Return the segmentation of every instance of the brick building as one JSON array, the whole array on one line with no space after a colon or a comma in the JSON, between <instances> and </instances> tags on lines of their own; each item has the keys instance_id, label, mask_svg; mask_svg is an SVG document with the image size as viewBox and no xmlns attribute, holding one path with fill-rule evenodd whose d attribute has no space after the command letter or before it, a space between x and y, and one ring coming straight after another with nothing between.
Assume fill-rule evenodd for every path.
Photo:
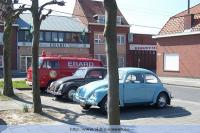
<instances>
[{"instance_id":1,"label":"brick building","mask_svg":"<svg viewBox=\"0 0 200 133\"><path fill-rule=\"evenodd\" d=\"M137 67L144 68L155 71L156 69L156 43L154 39L152 39L152 35L146 34L136 34L130 33L129 36L129 46L127 52L127 66L133 67Z\"/></svg>"},{"instance_id":2,"label":"brick building","mask_svg":"<svg viewBox=\"0 0 200 133\"><path fill-rule=\"evenodd\" d=\"M55 16L51 15L45 19L41 24L40 31L40 36L39 53L41 53L43 49L44 50L46 51L46 54L51 55L77 56L85 57L89 57L90 55L89 53L90 45L88 42L88 31L87 27L76 18L72 17L60 16ZM32 54L31 50L32 42L31 30L32 22L32 15L30 14L24 14L20 15L20 19L16 20L19 27L18 36L18 57L17 55L18 63L18 68L22 71L26 71L27 69L31 64L31 58Z\"/></svg>"},{"instance_id":3,"label":"brick building","mask_svg":"<svg viewBox=\"0 0 200 133\"><path fill-rule=\"evenodd\" d=\"M168 21L161 30L158 35L154 36L157 42L157 74L161 76L170 76L187 77L191 77L200 78L200 59L199 61L200 55L200 4L197 5L191 8L189 14L187 10L180 13L170 18Z\"/></svg>"},{"instance_id":4,"label":"brick building","mask_svg":"<svg viewBox=\"0 0 200 133\"><path fill-rule=\"evenodd\" d=\"M94 57L103 61L106 66L106 58L104 37L103 35L105 20L105 10L103 4L104 3L100 1L84 0L76 0L76 1L73 13L74 16L79 18L81 22L87 25L88 30L89 34L89 44L91 45L90 50L90 54ZM128 34L130 30L130 27L126 20L118 8L117 17L117 47L118 53L119 67L120 67L126 66L126 61L127 55L126 55L128 47Z\"/></svg>"}]
</instances>

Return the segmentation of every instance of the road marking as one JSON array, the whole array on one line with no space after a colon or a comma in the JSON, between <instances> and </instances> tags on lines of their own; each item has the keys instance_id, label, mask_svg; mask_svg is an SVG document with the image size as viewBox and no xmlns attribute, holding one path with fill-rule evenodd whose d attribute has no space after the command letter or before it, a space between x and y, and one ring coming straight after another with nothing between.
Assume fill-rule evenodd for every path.
<instances>
[{"instance_id":1,"label":"road marking","mask_svg":"<svg viewBox=\"0 0 200 133\"><path fill-rule=\"evenodd\" d=\"M172 99L172 101L177 102L179 102L191 104L200 106L200 103L199 102L195 102L186 100L178 99Z\"/></svg>"}]
</instances>

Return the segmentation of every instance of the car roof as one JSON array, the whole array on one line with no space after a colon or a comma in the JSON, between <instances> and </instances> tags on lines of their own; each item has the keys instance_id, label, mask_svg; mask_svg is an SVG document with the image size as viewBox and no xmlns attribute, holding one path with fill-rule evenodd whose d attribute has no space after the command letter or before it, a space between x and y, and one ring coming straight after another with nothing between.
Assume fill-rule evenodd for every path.
<instances>
[{"instance_id":1,"label":"car roof","mask_svg":"<svg viewBox=\"0 0 200 133\"><path fill-rule=\"evenodd\" d=\"M96 69L102 69L106 70L106 68L104 67L81 67L77 69L89 69L87 70Z\"/></svg>"},{"instance_id":2,"label":"car roof","mask_svg":"<svg viewBox=\"0 0 200 133\"><path fill-rule=\"evenodd\" d=\"M124 68L119 68L119 70L124 71L127 73L130 72L141 72L150 73L154 73L151 71L143 68L129 67L122 67Z\"/></svg>"}]
</instances>

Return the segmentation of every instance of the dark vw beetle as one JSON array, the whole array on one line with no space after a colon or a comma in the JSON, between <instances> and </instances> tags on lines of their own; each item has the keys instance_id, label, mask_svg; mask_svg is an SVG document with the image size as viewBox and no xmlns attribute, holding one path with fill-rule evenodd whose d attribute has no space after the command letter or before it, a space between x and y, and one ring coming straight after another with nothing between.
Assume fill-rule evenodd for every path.
<instances>
[{"instance_id":1,"label":"dark vw beetle","mask_svg":"<svg viewBox=\"0 0 200 133\"><path fill-rule=\"evenodd\" d=\"M63 97L71 101L73 100L73 95L76 91L76 89L80 86L84 85L90 82L103 79L106 75L107 73L106 68L100 67L81 67L71 76L59 79L58 80L51 83L49 89L48 87L47 92L51 93L52 94L58 98L59 97Z\"/></svg>"}]
</instances>

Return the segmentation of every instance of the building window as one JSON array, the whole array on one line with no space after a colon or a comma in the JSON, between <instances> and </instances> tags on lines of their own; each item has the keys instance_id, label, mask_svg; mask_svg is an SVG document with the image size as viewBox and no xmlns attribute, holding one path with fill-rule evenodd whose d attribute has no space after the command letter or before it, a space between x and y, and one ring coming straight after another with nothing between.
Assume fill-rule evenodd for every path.
<instances>
[{"instance_id":1,"label":"building window","mask_svg":"<svg viewBox=\"0 0 200 133\"><path fill-rule=\"evenodd\" d=\"M117 16L116 24L119 25L123 24L122 23L122 17L121 16Z\"/></svg>"},{"instance_id":2,"label":"building window","mask_svg":"<svg viewBox=\"0 0 200 133\"><path fill-rule=\"evenodd\" d=\"M72 42L81 42L81 37L80 33L72 33Z\"/></svg>"},{"instance_id":3,"label":"building window","mask_svg":"<svg viewBox=\"0 0 200 133\"><path fill-rule=\"evenodd\" d=\"M20 30L18 36L18 40L22 42L27 41L25 42L30 42L32 39L32 37L29 31L27 30Z\"/></svg>"},{"instance_id":4,"label":"building window","mask_svg":"<svg viewBox=\"0 0 200 133\"><path fill-rule=\"evenodd\" d=\"M3 55L0 55L0 68L3 68Z\"/></svg>"},{"instance_id":5,"label":"building window","mask_svg":"<svg viewBox=\"0 0 200 133\"><path fill-rule=\"evenodd\" d=\"M58 40L59 42L63 42L64 40L64 33L60 33L62 32L58 33Z\"/></svg>"},{"instance_id":6,"label":"building window","mask_svg":"<svg viewBox=\"0 0 200 133\"><path fill-rule=\"evenodd\" d=\"M125 62L124 57L118 57L118 67L124 67L125 66Z\"/></svg>"},{"instance_id":7,"label":"building window","mask_svg":"<svg viewBox=\"0 0 200 133\"><path fill-rule=\"evenodd\" d=\"M126 36L124 35L117 35L117 44L120 45L125 45L126 43Z\"/></svg>"},{"instance_id":8,"label":"building window","mask_svg":"<svg viewBox=\"0 0 200 133\"><path fill-rule=\"evenodd\" d=\"M164 55L164 71L179 71L179 54L174 53L170 54L166 53Z\"/></svg>"},{"instance_id":9,"label":"building window","mask_svg":"<svg viewBox=\"0 0 200 133\"><path fill-rule=\"evenodd\" d=\"M101 24L105 24L105 16L103 15L102 15L98 16L98 18L97 23Z\"/></svg>"},{"instance_id":10,"label":"building window","mask_svg":"<svg viewBox=\"0 0 200 133\"><path fill-rule=\"evenodd\" d=\"M51 40L51 32L45 32L45 40L46 42L50 42Z\"/></svg>"},{"instance_id":11,"label":"building window","mask_svg":"<svg viewBox=\"0 0 200 133\"><path fill-rule=\"evenodd\" d=\"M20 67L21 71L26 72L29 67L31 66L32 58L31 56L21 56L20 59Z\"/></svg>"},{"instance_id":12,"label":"building window","mask_svg":"<svg viewBox=\"0 0 200 133\"><path fill-rule=\"evenodd\" d=\"M40 32L40 41L44 41L44 32Z\"/></svg>"},{"instance_id":13,"label":"building window","mask_svg":"<svg viewBox=\"0 0 200 133\"><path fill-rule=\"evenodd\" d=\"M107 66L107 62L106 55L100 54L96 54L95 57L96 59L101 60L104 66Z\"/></svg>"},{"instance_id":14,"label":"building window","mask_svg":"<svg viewBox=\"0 0 200 133\"><path fill-rule=\"evenodd\" d=\"M103 34L94 34L94 44L104 44L105 42L105 40Z\"/></svg>"},{"instance_id":15,"label":"building window","mask_svg":"<svg viewBox=\"0 0 200 133\"><path fill-rule=\"evenodd\" d=\"M72 34L70 33L66 33L65 36L65 42L72 42Z\"/></svg>"},{"instance_id":16,"label":"building window","mask_svg":"<svg viewBox=\"0 0 200 133\"><path fill-rule=\"evenodd\" d=\"M0 32L0 45L3 45L3 32Z\"/></svg>"},{"instance_id":17,"label":"building window","mask_svg":"<svg viewBox=\"0 0 200 133\"><path fill-rule=\"evenodd\" d=\"M52 41L54 42L58 42L58 33L56 32L52 32Z\"/></svg>"}]
</instances>

